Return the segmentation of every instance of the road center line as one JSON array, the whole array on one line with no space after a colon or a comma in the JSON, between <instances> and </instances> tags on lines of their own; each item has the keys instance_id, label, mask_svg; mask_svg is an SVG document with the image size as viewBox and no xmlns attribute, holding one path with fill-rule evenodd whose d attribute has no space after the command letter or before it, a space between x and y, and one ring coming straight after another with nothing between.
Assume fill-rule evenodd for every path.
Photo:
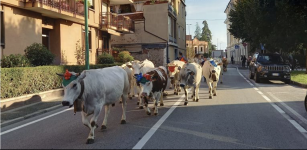
<instances>
[{"instance_id":1,"label":"road center line","mask_svg":"<svg viewBox=\"0 0 307 150\"><path fill-rule=\"evenodd\" d=\"M178 101L167 111L153 127L145 134L142 138L132 149L142 149L143 147L153 135L163 123L171 114L180 103L184 100L185 96L186 95L182 95ZM190 91L191 90L187 91L190 92Z\"/></svg>"},{"instance_id":2,"label":"road center line","mask_svg":"<svg viewBox=\"0 0 307 150\"><path fill-rule=\"evenodd\" d=\"M280 107L275 104L266 96L258 89L253 88L262 96L262 97L270 103L272 107L273 107L286 119L301 133L302 133L302 134L307 140L307 132L301 125L297 123L297 121L290 119L288 118L292 118L290 116L283 111ZM237 67L237 72L246 80L244 81L248 81L246 82L250 81L245 78L243 76Z\"/></svg>"},{"instance_id":3,"label":"road center line","mask_svg":"<svg viewBox=\"0 0 307 150\"><path fill-rule=\"evenodd\" d=\"M64 110L53 114L39 119L37 120L35 120L31 122L27 123L17 127L10 129L0 133L0 137L1 136L5 134L9 133L22 128L38 122L49 118L65 112L74 109L72 108L68 108L70 109L66 109Z\"/></svg>"}]
</instances>

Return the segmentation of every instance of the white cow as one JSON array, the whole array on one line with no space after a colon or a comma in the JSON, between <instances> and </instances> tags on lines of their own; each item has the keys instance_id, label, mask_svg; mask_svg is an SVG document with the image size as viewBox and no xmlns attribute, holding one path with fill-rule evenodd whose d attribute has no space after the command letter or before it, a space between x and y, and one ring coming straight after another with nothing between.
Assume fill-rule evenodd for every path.
<instances>
[{"instance_id":1,"label":"white cow","mask_svg":"<svg viewBox=\"0 0 307 150\"><path fill-rule=\"evenodd\" d=\"M102 124L101 129L106 129L108 116L110 111L110 105L114 104L117 101L122 97L122 106L123 112L121 121L121 125L126 123L126 102L128 98L129 86L129 82L127 74L120 66L116 66L100 69L93 69L84 71L80 74L71 73L79 76L66 86L64 88L64 95L62 105L72 107L72 105L81 101L82 111L82 120L83 124L89 128L90 132L86 143L89 144L94 143L94 130L98 127L97 120L103 106L105 106L105 116ZM90 115L94 115L91 118Z\"/></svg>"},{"instance_id":2,"label":"white cow","mask_svg":"<svg viewBox=\"0 0 307 150\"><path fill-rule=\"evenodd\" d=\"M199 64L195 63L186 63L180 71L180 87L182 87L184 89L185 93L185 101L184 105L187 105L188 103L188 93L187 89L191 87L193 88L193 101L199 102L199 88L201 83L202 71L201 67Z\"/></svg>"},{"instance_id":3,"label":"white cow","mask_svg":"<svg viewBox=\"0 0 307 150\"><path fill-rule=\"evenodd\" d=\"M135 88L137 87L136 83L136 79L134 77L134 72L132 67L132 63L130 62L128 62L126 63L121 66L127 73L129 81L130 87L129 97L131 100L133 96L134 98L135 94ZM138 91L138 92L139 93L141 91ZM140 90L138 88L136 89Z\"/></svg>"},{"instance_id":4,"label":"white cow","mask_svg":"<svg viewBox=\"0 0 307 150\"><path fill-rule=\"evenodd\" d=\"M217 90L217 86L221 72L221 68L218 61L214 60L215 59L210 59L205 62L202 69L203 69L203 75L206 79L207 84L209 88L209 94L210 92L209 98L212 99L212 94L213 92L215 97L217 95L216 90Z\"/></svg>"},{"instance_id":5,"label":"white cow","mask_svg":"<svg viewBox=\"0 0 307 150\"><path fill-rule=\"evenodd\" d=\"M185 63L183 61L176 60L172 61L172 62L168 64L168 74L171 80L171 84L174 88L174 93L175 95L179 95L179 92L181 92L181 89L179 85L180 73L180 69L183 68L183 67Z\"/></svg>"},{"instance_id":6,"label":"white cow","mask_svg":"<svg viewBox=\"0 0 307 150\"><path fill-rule=\"evenodd\" d=\"M140 62L141 61L134 61L132 62L132 66L134 74L135 78L136 77L141 74L144 74L155 69L154 64L150 61L146 59L145 60ZM140 92L138 96L139 100L140 101L136 104L138 104L140 109L143 109L142 101L141 96L141 92ZM139 89L140 90L138 91L143 91L142 86L141 87L139 83L137 83L137 85Z\"/></svg>"}]
</instances>

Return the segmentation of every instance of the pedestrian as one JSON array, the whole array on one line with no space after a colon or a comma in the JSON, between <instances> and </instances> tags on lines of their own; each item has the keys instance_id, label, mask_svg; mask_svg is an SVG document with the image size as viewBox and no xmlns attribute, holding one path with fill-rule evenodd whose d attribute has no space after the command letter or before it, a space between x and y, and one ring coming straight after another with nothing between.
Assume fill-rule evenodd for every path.
<instances>
[{"instance_id":1,"label":"pedestrian","mask_svg":"<svg viewBox=\"0 0 307 150\"><path fill-rule=\"evenodd\" d=\"M179 57L177 57L177 60L183 61L183 62L187 63L188 61L183 55L180 51L179 53Z\"/></svg>"},{"instance_id":2,"label":"pedestrian","mask_svg":"<svg viewBox=\"0 0 307 150\"><path fill-rule=\"evenodd\" d=\"M247 60L244 54L242 57L242 67L245 67L246 61Z\"/></svg>"},{"instance_id":3,"label":"pedestrian","mask_svg":"<svg viewBox=\"0 0 307 150\"><path fill-rule=\"evenodd\" d=\"M232 55L231 60L232 64L234 64L234 57Z\"/></svg>"},{"instance_id":4,"label":"pedestrian","mask_svg":"<svg viewBox=\"0 0 307 150\"><path fill-rule=\"evenodd\" d=\"M250 55L247 60L247 67L249 68L252 58Z\"/></svg>"}]
</instances>

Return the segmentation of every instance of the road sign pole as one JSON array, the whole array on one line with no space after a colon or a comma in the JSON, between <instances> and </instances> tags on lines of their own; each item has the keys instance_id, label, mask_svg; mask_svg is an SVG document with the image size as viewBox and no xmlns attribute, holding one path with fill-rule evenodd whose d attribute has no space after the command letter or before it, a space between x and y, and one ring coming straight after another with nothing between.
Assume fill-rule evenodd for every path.
<instances>
[{"instance_id":1,"label":"road sign pole","mask_svg":"<svg viewBox=\"0 0 307 150\"><path fill-rule=\"evenodd\" d=\"M85 53L85 60L86 70L89 70L89 49L88 36L88 32L89 34L88 29L88 0L84 0L84 8L85 12L84 16L85 20L85 44L86 48Z\"/></svg>"}]
</instances>

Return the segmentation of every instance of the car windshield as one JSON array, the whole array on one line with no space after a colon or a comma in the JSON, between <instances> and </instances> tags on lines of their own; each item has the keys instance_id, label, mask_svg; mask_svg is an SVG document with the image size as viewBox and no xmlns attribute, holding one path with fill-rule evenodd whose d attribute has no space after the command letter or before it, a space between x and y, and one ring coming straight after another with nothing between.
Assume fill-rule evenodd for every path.
<instances>
[{"instance_id":1,"label":"car windshield","mask_svg":"<svg viewBox=\"0 0 307 150\"><path fill-rule=\"evenodd\" d=\"M263 63L283 63L283 59L278 55L259 55L257 59L258 62Z\"/></svg>"}]
</instances>

